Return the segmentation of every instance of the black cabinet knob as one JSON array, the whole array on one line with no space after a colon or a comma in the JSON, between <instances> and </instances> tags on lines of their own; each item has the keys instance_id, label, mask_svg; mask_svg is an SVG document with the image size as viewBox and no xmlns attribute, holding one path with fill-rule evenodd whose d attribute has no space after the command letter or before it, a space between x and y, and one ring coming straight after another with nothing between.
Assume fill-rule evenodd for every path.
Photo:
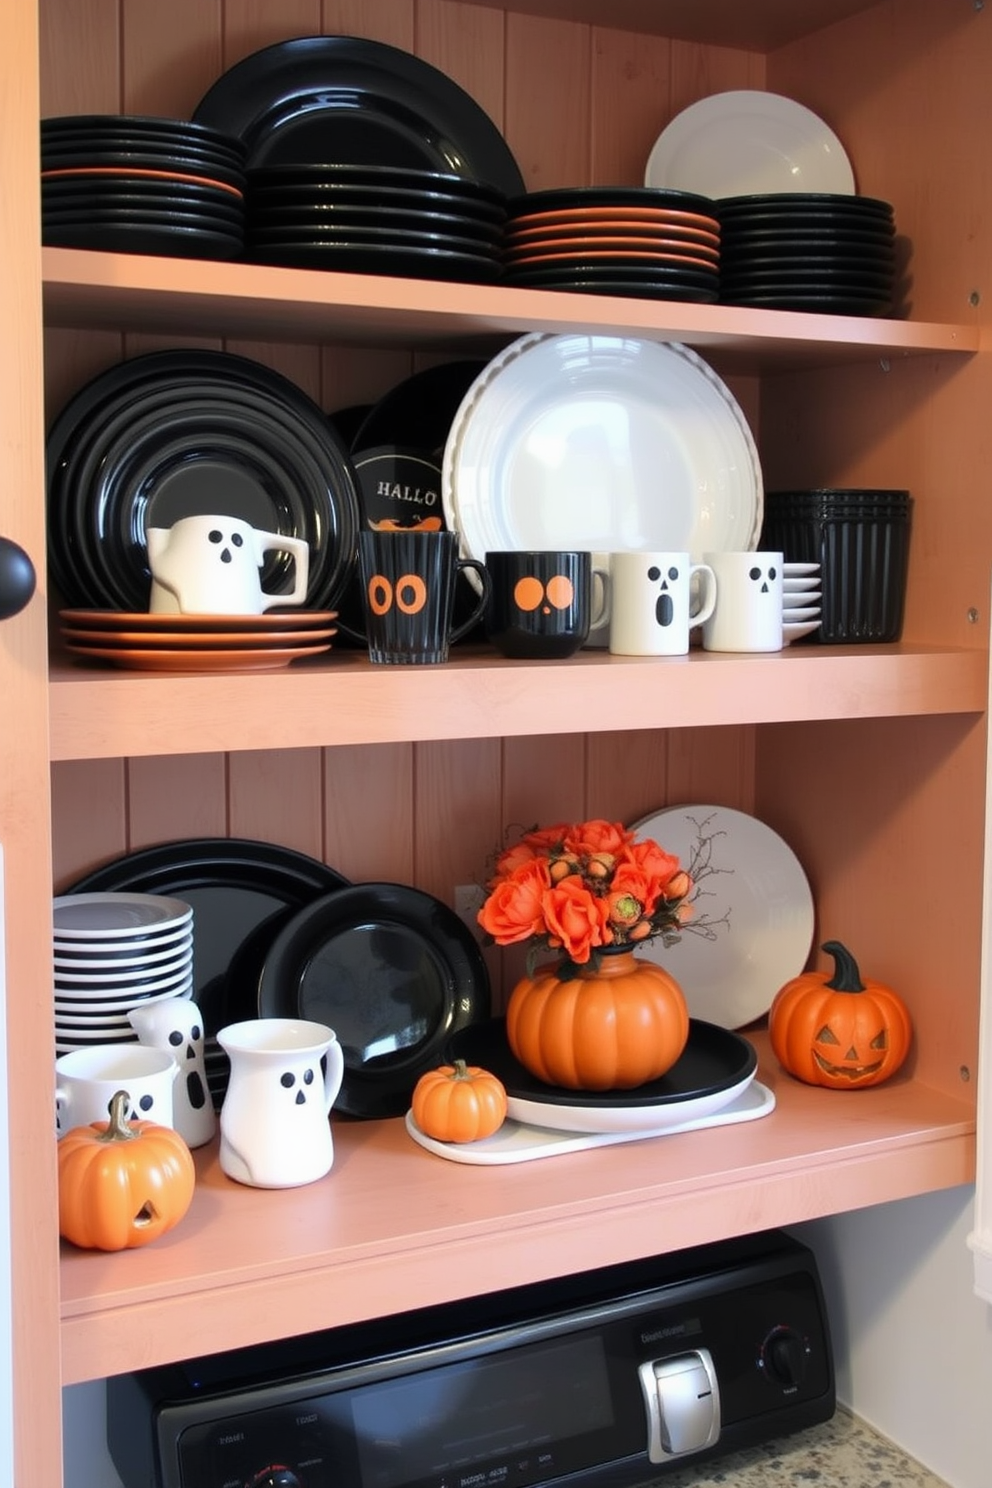
<instances>
[{"instance_id":1,"label":"black cabinet knob","mask_svg":"<svg viewBox=\"0 0 992 1488\"><path fill-rule=\"evenodd\" d=\"M34 593L36 585L36 577L34 567L29 557L17 543L0 536L0 620L9 618L18 613L26 606Z\"/></svg>"}]
</instances>

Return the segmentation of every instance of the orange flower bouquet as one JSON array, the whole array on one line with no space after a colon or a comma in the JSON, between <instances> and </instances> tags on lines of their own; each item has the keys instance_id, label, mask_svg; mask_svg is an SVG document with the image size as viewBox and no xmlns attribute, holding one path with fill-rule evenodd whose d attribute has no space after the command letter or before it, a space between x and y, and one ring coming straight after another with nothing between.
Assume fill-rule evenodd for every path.
<instances>
[{"instance_id":1,"label":"orange flower bouquet","mask_svg":"<svg viewBox=\"0 0 992 1488\"><path fill-rule=\"evenodd\" d=\"M557 952L560 959L559 977L567 981L582 967L597 964L602 952L632 947L660 935L665 945L675 944L693 915L691 900L696 886L693 872L649 837L638 842L636 834L617 823L594 820L573 825L561 824L525 832L517 843L499 854L477 922L498 946L530 942L529 972L541 951ZM693 927L710 934L708 921Z\"/></svg>"}]
</instances>

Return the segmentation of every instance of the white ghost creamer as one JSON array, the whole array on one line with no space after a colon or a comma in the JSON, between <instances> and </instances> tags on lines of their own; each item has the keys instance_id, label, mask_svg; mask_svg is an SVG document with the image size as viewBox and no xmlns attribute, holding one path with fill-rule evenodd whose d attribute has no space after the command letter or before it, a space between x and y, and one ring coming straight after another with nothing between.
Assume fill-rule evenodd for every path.
<instances>
[{"instance_id":1,"label":"white ghost creamer","mask_svg":"<svg viewBox=\"0 0 992 1488\"><path fill-rule=\"evenodd\" d=\"M216 1131L216 1119L208 1088L205 1069L203 1020L196 1004L187 998L171 997L133 1009L127 1014L141 1044L171 1053L180 1070L173 1091L173 1125L191 1149L211 1141Z\"/></svg>"}]
</instances>

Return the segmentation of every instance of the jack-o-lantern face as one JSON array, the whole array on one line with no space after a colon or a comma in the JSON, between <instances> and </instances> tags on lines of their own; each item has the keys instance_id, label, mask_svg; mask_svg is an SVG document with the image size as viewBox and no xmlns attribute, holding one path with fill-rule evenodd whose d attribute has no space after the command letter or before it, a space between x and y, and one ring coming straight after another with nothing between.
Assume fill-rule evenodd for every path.
<instances>
[{"instance_id":1,"label":"jack-o-lantern face","mask_svg":"<svg viewBox=\"0 0 992 1488\"><path fill-rule=\"evenodd\" d=\"M384 616L395 605L403 614L414 615L420 612L427 602L428 594L426 583L420 575L411 573L402 575L394 582L380 574L373 574L368 583L367 590L369 607L375 616Z\"/></svg>"},{"instance_id":2,"label":"jack-o-lantern face","mask_svg":"<svg viewBox=\"0 0 992 1488\"><path fill-rule=\"evenodd\" d=\"M807 1083L838 1089L850 1089L874 1085L890 1077L899 1069L908 1054L912 1039L912 1025L908 1009L893 989L861 976L853 957L839 942L826 942L822 949L835 958L835 973L805 971L785 984L775 996L769 1015L769 1033L774 1052L788 1072Z\"/></svg>"},{"instance_id":3,"label":"jack-o-lantern face","mask_svg":"<svg viewBox=\"0 0 992 1488\"><path fill-rule=\"evenodd\" d=\"M528 575L520 578L514 586L514 600L519 609L527 614L539 611L547 617L553 610L565 611L574 603L575 597L574 585L568 575L556 574L544 584L538 576Z\"/></svg>"},{"instance_id":4,"label":"jack-o-lantern face","mask_svg":"<svg viewBox=\"0 0 992 1488\"><path fill-rule=\"evenodd\" d=\"M833 998L826 1011L834 1022L824 1022L816 1034L812 1046L812 1056L821 1072L837 1081L863 1082L877 1075L882 1070L889 1045L887 1029L881 1023L876 1009L872 1005L860 1006L852 1017L849 994L845 1002Z\"/></svg>"}]
</instances>

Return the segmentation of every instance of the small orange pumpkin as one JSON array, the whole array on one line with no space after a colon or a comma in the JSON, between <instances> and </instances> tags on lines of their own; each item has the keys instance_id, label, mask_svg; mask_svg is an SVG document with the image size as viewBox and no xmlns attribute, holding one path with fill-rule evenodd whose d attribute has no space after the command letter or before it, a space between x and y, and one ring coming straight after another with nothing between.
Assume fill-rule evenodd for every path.
<instances>
[{"instance_id":1,"label":"small orange pumpkin","mask_svg":"<svg viewBox=\"0 0 992 1488\"><path fill-rule=\"evenodd\" d=\"M568 980L560 980L554 965L538 969L533 978L525 976L514 988L507 1007L506 1028L508 1041L515 1056L539 1081L571 1089L604 1090L635 1088L666 1073L682 1054L689 1036L689 1018L685 999L677 981L656 963L637 959L630 950L603 957L597 969L583 968Z\"/></svg>"},{"instance_id":2,"label":"small orange pumpkin","mask_svg":"<svg viewBox=\"0 0 992 1488\"><path fill-rule=\"evenodd\" d=\"M112 1099L109 1120L71 1129L58 1143L59 1225L61 1235L79 1247L114 1251L145 1246L183 1219L191 1203L195 1185L195 1166L186 1141L174 1129L151 1122L126 1122L127 1093L120 1091Z\"/></svg>"},{"instance_id":3,"label":"small orange pumpkin","mask_svg":"<svg viewBox=\"0 0 992 1488\"><path fill-rule=\"evenodd\" d=\"M413 1116L420 1130L437 1140L464 1144L491 1135L499 1129L507 1115L507 1099L505 1087L496 1076L478 1066L468 1066L464 1060L458 1058L453 1064L442 1066L421 1076L414 1089L412 1100Z\"/></svg>"},{"instance_id":4,"label":"small orange pumpkin","mask_svg":"<svg viewBox=\"0 0 992 1488\"><path fill-rule=\"evenodd\" d=\"M855 958L840 942L829 941L820 948L835 959L833 973L809 971L787 982L776 995L769 1014L769 1030L772 1048L786 1071L804 1082L836 1089L849 1089L875 1085L889 1078L899 1069L908 1054L912 1039L912 1023L906 1005L892 988L861 977Z\"/></svg>"}]
</instances>

